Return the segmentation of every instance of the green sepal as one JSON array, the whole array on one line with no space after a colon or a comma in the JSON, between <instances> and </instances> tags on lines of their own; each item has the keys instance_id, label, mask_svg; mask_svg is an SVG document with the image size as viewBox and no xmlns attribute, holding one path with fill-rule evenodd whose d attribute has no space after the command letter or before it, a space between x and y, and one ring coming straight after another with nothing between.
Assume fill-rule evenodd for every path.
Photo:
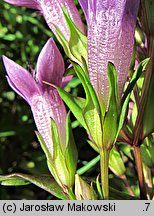
<instances>
[{"instance_id":1,"label":"green sepal","mask_svg":"<svg viewBox=\"0 0 154 216\"><path fill-rule=\"evenodd\" d=\"M77 64L72 62L72 64L75 70L76 74L80 80L82 84L86 94L86 105L84 106L87 106L87 104L93 104L93 105L97 110L99 114L101 112L100 107L100 105L96 94L94 88L93 90L93 86L92 86L88 77L82 68Z\"/></svg>"},{"instance_id":2,"label":"green sepal","mask_svg":"<svg viewBox=\"0 0 154 216\"><path fill-rule=\"evenodd\" d=\"M113 173L118 176L120 177L124 175L126 171L126 169L124 165L124 163L119 152L115 149L117 148L112 148L110 152L109 159L109 166Z\"/></svg>"},{"instance_id":3,"label":"green sepal","mask_svg":"<svg viewBox=\"0 0 154 216\"><path fill-rule=\"evenodd\" d=\"M81 99L73 96L62 89L58 88L60 87L55 87L58 91L60 95L60 96L70 109L71 111L80 123L87 131L89 133L96 144L101 145L102 143L102 128L100 119L101 111L99 103L95 92L86 74L80 66L74 63L72 63L76 73L82 84L84 88L86 95L86 99ZM94 121L91 120L93 119Z\"/></svg>"},{"instance_id":4,"label":"green sepal","mask_svg":"<svg viewBox=\"0 0 154 216\"><path fill-rule=\"evenodd\" d=\"M11 180L13 180L15 184L15 181L19 181L23 180L27 182L28 183L26 184L31 183L41 188L55 196L60 199L64 200L68 199L67 198L63 192L62 188L58 185L56 181L50 176L49 175L37 176L30 175L18 173L12 173L14 174L6 175L2 175L0 176L0 180L1 184L5 183L7 180L11 182ZM12 185L13 187L13 184ZM16 187L16 184L15 185Z\"/></svg>"},{"instance_id":5,"label":"green sepal","mask_svg":"<svg viewBox=\"0 0 154 216\"><path fill-rule=\"evenodd\" d=\"M59 179L59 177L55 169L53 157L49 151L43 139L40 134L36 131L37 132L35 132L39 141L39 143L40 143L43 150L46 156L47 160L47 164L50 172L54 177L58 184L62 187L63 187L63 185L61 181L61 179Z\"/></svg>"},{"instance_id":6,"label":"green sepal","mask_svg":"<svg viewBox=\"0 0 154 216\"><path fill-rule=\"evenodd\" d=\"M63 11L67 26L68 26L70 35L69 43L69 47L72 54L78 61L77 63L79 63L82 67L82 57L87 63L87 37L79 30L71 19L71 18L68 11L67 11L66 7L63 7Z\"/></svg>"},{"instance_id":7,"label":"green sepal","mask_svg":"<svg viewBox=\"0 0 154 216\"><path fill-rule=\"evenodd\" d=\"M72 54L70 50L69 43L68 42L57 27L55 25L54 27L56 32L57 38L58 36L58 41L59 41L63 48L65 53L71 60L76 62L76 59Z\"/></svg>"},{"instance_id":8,"label":"green sepal","mask_svg":"<svg viewBox=\"0 0 154 216\"><path fill-rule=\"evenodd\" d=\"M87 38L76 26L71 19L67 10L65 6L63 8L63 12L66 23L68 27L70 35L69 41L67 41L60 31L56 26L54 26L56 33L57 37L65 52L68 57L73 61L77 63L82 67L84 68L83 59L82 59L83 57L87 65Z\"/></svg>"},{"instance_id":9,"label":"green sepal","mask_svg":"<svg viewBox=\"0 0 154 216\"><path fill-rule=\"evenodd\" d=\"M85 91L86 97L86 101L85 106L82 111L84 120L85 120L86 125L88 133L89 133L92 139L97 145L97 146L101 146L102 144L102 129L100 117L101 115L101 111L99 102L95 92L86 74L80 66L74 63L73 64L74 68L76 73L82 84Z\"/></svg>"},{"instance_id":10,"label":"green sepal","mask_svg":"<svg viewBox=\"0 0 154 216\"><path fill-rule=\"evenodd\" d=\"M51 128L52 134L53 146L54 151L53 152L53 162L54 166L53 168L52 175L53 175L55 179L61 187L65 188L65 186L70 187L70 183L69 174L66 163L65 158L65 152L66 146L63 146L60 139L58 129L53 119L51 119Z\"/></svg>"},{"instance_id":11,"label":"green sepal","mask_svg":"<svg viewBox=\"0 0 154 216\"><path fill-rule=\"evenodd\" d=\"M83 127L87 130L87 128L84 118L83 119L82 108L85 106L84 101L85 103L84 99L81 99L77 97L75 97L68 93L64 90L56 86L55 88L56 88L59 94L62 99L66 104L69 108L73 114Z\"/></svg>"},{"instance_id":12,"label":"green sepal","mask_svg":"<svg viewBox=\"0 0 154 216\"><path fill-rule=\"evenodd\" d=\"M78 152L75 144L73 135L72 130L70 118L70 111L67 116L66 123L66 147L65 158L66 164L69 174L69 175L70 186L73 186L75 178L75 174L77 165L78 156Z\"/></svg>"},{"instance_id":13,"label":"green sepal","mask_svg":"<svg viewBox=\"0 0 154 216\"><path fill-rule=\"evenodd\" d=\"M109 100L106 114L104 119L103 126L103 145L106 145L104 146L109 147L114 144L116 136L118 125L119 106L118 97L118 92L117 77L116 70L113 64L111 63L109 63L107 72L108 72L109 90Z\"/></svg>"}]
</instances>

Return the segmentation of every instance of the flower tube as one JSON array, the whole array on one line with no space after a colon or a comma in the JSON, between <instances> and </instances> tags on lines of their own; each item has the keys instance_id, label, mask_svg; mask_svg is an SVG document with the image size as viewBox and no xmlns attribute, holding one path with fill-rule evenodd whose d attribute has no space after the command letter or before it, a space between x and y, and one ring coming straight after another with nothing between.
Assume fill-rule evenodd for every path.
<instances>
[{"instance_id":1,"label":"flower tube","mask_svg":"<svg viewBox=\"0 0 154 216\"><path fill-rule=\"evenodd\" d=\"M134 0L133 2L129 0L79 0L81 6L84 11L87 20L88 26L88 54L89 74L90 80L96 92L99 99L103 100L107 107L108 101L109 86L108 82L107 71L108 62L111 62L115 65L117 72L118 85L119 95L121 97L124 85L126 81L129 68L131 60L134 42L134 36L136 23L136 19L139 6L139 0Z\"/></svg>"}]
</instances>

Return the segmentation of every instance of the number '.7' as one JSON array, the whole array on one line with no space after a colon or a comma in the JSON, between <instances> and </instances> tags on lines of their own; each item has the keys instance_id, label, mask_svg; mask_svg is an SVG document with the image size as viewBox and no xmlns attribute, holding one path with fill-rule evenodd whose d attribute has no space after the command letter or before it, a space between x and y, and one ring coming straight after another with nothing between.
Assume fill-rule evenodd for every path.
<instances>
[{"instance_id":1,"label":"number '.7'","mask_svg":"<svg viewBox=\"0 0 154 216\"><path fill-rule=\"evenodd\" d=\"M150 203L145 203L146 207L146 210L147 212L150 205Z\"/></svg>"}]
</instances>

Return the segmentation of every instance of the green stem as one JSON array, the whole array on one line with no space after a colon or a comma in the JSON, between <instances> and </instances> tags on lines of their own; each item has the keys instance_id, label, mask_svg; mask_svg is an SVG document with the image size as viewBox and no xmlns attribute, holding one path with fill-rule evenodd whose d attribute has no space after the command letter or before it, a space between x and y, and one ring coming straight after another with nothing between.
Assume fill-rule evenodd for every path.
<instances>
[{"instance_id":1,"label":"green stem","mask_svg":"<svg viewBox=\"0 0 154 216\"><path fill-rule=\"evenodd\" d=\"M101 177L101 183L103 195L105 200L108 200L109 198L109 180L108 176L109 160L109 150L105 149L102 149L100 152L100 161Z\"/></svg>"},{"instance_id":2,"label":"green stem","mask_svg":"<svg viewBox=\"0 0 154 216\"><path fill-rule=\"evenodd\" d=\"M77 174L80 175L82 175L95 165L99 162L100 158L100 155L99 155L93 159L85 165L79 169L77 170Z\"/></svg>"},{"instance_id":3,"label":"green stem","mask_svg":"<svg viewBox=\"0 0 154 216\"><path fill-rule=\"evenodd\" d=\"M69 200L76 200L76 198L73 192L72 188L71 188L69 189L68 190L68 195L67 195Z\"/></svg>"}]
</instances>

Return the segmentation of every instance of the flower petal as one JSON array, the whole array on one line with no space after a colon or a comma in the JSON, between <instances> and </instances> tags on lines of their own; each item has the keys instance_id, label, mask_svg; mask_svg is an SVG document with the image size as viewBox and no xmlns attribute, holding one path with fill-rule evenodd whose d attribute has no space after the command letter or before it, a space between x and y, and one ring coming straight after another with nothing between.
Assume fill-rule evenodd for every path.
<instances>
[{"instance_id":1,"label":"flower petal","mask_svg":"<svg viewBox=\"0 0 154 216\"><path fill-rule=\"evenodd\" d=\"M84 26L82 22L79 14L77 9L74 4L72 0L37 0L37 1L47 23L51 30L56 34L55 30L54 25L58 28L66 39L67 40L69 40L69 32L63 13L62 7L65 5L69 13L69 14L73 21L80 30L81 31L84 33Z\"/></svg>"},{"instance_id":2,"label":"flower petal","mask_svg":"<svg viewBox=\"0 0 154 216\"><path fill-rule=\"evenodd\" d=\"M63 74L64 74L64 62L62 56L57 47L53 39L51 38L50 38L45 45L42 50L38 58L37 65L37 70L36 77L40 85L48 87L44 84L41 82L44 81L48 82L57 86L61 86Z\"/></svg>"},{"instance_id":3,"label":"flower petal","mask_svg":"<svg viewBox=\"0 0 154 216\"><path fill-rule=\"evenodd\" d=\"M27 7L35 9L39 9L38 6L38 5L35 0L3 0L6 2L14 5Z\"/></svg>"},{"instance_id":4,"label":"flower petal","mask_svg":"<svg viewBox=\"0 0 154 216\"><path fill-rule=\"evenodd\" d=\"M88 1L86 0L78 0L81 7L84 13L87 23L89 22L88 11Z\"/></svg>"},{"instance_id":5,"label":"flower petal","mask_svg":"<svg viewBox=\"0 0 154 216\"><path fill-rule=\"evenodd\" d=\"M125 0L115 0L111 1L107 0L96 0L92 5L88 4L89 15L90 13L94 14L90 16L90 20L88 28L88 52L89 70L89 74L91 82L99 98L102 98L102 95L105 103L107 106L108 90L107 66L109 61L113 63L117 70L119 91L119 95L121 96L124 83L125 83L130 64L134 41L134 35L136 22L136 18L138 10L139 4L139 0L133 1L133 6L131 1Z\"/></svg>"},{"instance_id":6,"label":"flower petal","mask_svg":"<svg viewBox=\"0 0 154 216\"><path fill-rule=\"evenodd\" d=\"M28 102L26 98L24 96L20 91L19 89L15 87L15 86L12 82L8 76L6 76L8 83L13 90L24 99L27 101L28 104Z\"/></svg>"},{"instance_id":7,"label":"flower petal","mask_svg":"<svg viewBox=\"0 0 154 216\"><path fill-rule=\"evenodd\" d=\"M62 82L61 88L64 88L67 84L73 77L73 75L71 75L63 77Z\"/></svg>"},{"instance_id":8,"label":"flower petal","mask_svg":"<svg viewBox=\"0 0 154 216\"><path fill-rule=\"evenodd\" d=\"M36 125L38 130L47 146L53 156L53 145L51 131L51 119L52 117L55 122L59 131L60 137L60 139L63 145L65 145L65 143L66 135L65 137L66 129L65 125L66 119L66 109L56 89L55 89L50 92L50 93L46 91L43 96L34 96L32 100L31 107Z\"/></svg>"},{"instance_id":9,"label":"flower petal","mask_svg":"<svg viewBox=\"0 0 154 216\"><path fill-rule=\"evenodd\" d=\"M31 100L34 95L38 95L40 94L40 90L37 85L31 74L28 71L5 56L3 56L3 60L8 76L9 83L11 87L25 99L30 104L31 104Z\"/></svg>"}]
</instances>

